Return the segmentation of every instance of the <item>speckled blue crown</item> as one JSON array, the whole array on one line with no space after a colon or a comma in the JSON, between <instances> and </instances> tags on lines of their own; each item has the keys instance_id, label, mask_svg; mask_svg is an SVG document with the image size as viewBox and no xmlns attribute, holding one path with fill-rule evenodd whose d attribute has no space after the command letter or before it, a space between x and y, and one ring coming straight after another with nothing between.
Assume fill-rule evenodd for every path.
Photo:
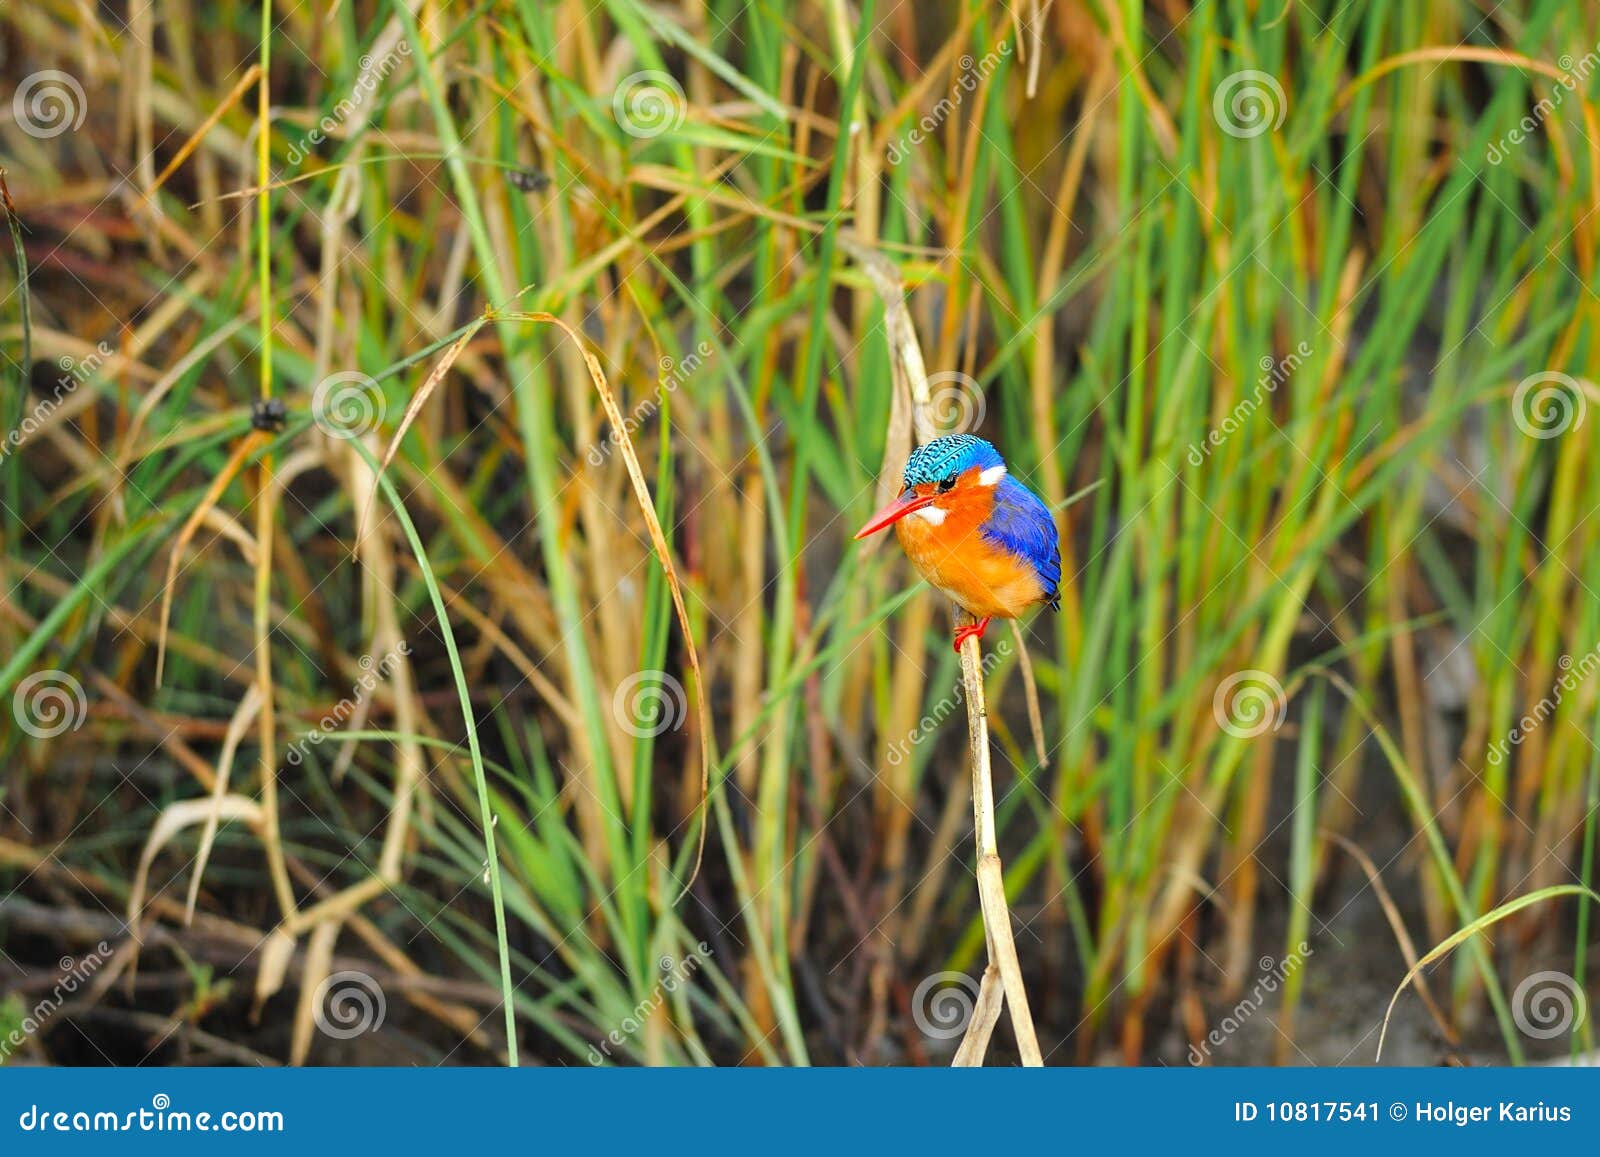
<instances>
[{"instance_id":1,"label":"speckled blue crown","mask_svg":"<svg viewBox=\"0 0 1600 1157\"><path fill-rule=\"evenodd\" d=\"M998 451L988 442L975 436L964 434L940 436L914 450L906 465L903 476L903 486L910 487L934 483L961 473L974 466L986 468L1002 464L1002 459Z\"/></svg>"}]
</instances>

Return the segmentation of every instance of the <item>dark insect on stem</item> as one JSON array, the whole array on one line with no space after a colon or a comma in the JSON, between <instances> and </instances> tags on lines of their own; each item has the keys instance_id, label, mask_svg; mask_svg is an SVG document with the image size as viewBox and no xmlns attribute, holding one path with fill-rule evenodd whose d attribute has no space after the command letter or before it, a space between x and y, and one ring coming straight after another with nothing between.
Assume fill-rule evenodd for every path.
<instances>
[{"instance_id":1,"label":"dark insect on stem","mask_svg":"<svg viewBox=\"0 0 1600 1157\"><path fill-rule=\"evenodd\" d=\"M551 177L546 173L538 169L529 168L509 170L506 175L508 183L523 193L534 193L544 191L551 183Z\"/></svg>"},{"instance_id":2,"label":"dark insect on stem","mask_svg":"<svg viewBox=\"0 0 1600 1157\"><path fill-rule=\"evenodd\" d=\"M252 405L251 414L251 426L254 430L275 433L283 431L287 418L287 410L283 401L278 398L257 399Z\"/></svg>"}]
</instances>

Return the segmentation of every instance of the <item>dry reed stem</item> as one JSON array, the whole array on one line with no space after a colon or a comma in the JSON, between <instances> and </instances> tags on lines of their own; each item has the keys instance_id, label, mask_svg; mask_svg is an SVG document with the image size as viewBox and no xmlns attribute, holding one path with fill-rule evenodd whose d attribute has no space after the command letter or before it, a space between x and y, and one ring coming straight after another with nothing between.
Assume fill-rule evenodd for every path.
<instances>
[{"instance_id":1,"label":"dry reed stem","mask_svg":"<svg viewBox=\"0 0 1600 1157\"><path fill-rule=\"evenodd\" d=\"M994 820L995 809L980 644L977 636L969 636L962 645L961 657L971 759L978 884L991 970L998 968L1005 996L1010 1006L1011 1021L1024 1066L1039 1067L1042 1063L1013 937ZM968 1035L984 1032L975 1015L968 1027Z\"/></svg>"},{"instance_id":2,"label":"dry reed stem","mask_svg":"<svg viewBox=\"0 0 1600 1157\"><path fill-rule=\"evenodd\" d=\"M1026 702L1031 732L1039 767L1043 768L1048 762L1048 752L1043 731L1042 716L1035 677L1020 622L1013 619L1010 624L1018 652L1019 668L1021 672L1026 696Z\"/></svg>"},{"instance_id":3,"label":"dry reed stem","mask_svg":"<svg viewBox=\"0 0 1600 1157\"><path fill-rule=\"evenodd\" d=\"M995 810L980 643L976 637L968 637L960 651L971 761L979 894L989 958L974 1011L954 1063L963 1067L981 1065L1004 998L1009 1001L1012 1026L1025 1067L1043 1065L1013 938L994 821ZM936 434L924 361L896 269L889 261L855 238L840 235L840 247L855 257L883 299L895 383L910 395L911 413L901 418L896 389L896 403L886 453L885 470L879 484L879 497L884 499L913 442L929 442ZM1036 726L1035 736L1042 750L1042 728ZM997 972L1001 989L996 989L993 977ZM909 418L909 432L899 423ZM1016 638L1025 655L1020 630ZM957 608L958 622L966 615ZM898 465L891 457L899 452Z\"/></svg>"},{"instance_id":4,"label":"dry reed stem","mask_svg":"<svg viewBox=\"0 0 1600 1157\"><path fill-rule=\"evenodd\" d=\"M1004 993L998 968L991 962L986 966L981 979L979 992L970 1021L952 1063L952 1067L980 1067L1002 1010Z\"/></svg>"}]
</instances>

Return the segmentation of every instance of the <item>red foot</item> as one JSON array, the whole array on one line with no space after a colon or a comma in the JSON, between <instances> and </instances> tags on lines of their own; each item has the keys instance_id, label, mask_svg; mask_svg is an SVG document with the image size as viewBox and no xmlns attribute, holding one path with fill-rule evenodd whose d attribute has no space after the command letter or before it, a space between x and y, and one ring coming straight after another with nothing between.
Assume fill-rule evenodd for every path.
<instances>
[{"instance_id":1,"label":"red foot","mask_svg":"<svg viewBox=\"0 0 1600 1157\"><path fill-rule=\"evenodd\" d=\"M990 621L990 617L986 616L973 624L959 628L954 633L954 651L959 654L966 639L970 637L981 639Z\"/></svg>"}]
</instances>

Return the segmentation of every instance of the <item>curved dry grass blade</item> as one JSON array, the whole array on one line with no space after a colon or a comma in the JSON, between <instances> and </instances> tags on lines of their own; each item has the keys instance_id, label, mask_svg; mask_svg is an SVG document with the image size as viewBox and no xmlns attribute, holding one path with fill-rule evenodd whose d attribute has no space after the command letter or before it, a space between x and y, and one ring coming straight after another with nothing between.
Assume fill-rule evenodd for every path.
<instances>
[{"instance_id":1,"label":"curved dry grass blade","mask_svg":"<svg viewBox=\"0 0 1600 1157\"><path fill-rule=\"evenodd\" d=\"M992 962L986 965L981 977L979 993L966 1030L951 1064L951 1068L981 1067L994 1029L997 1024L1003 1008L1004 992L998 967Z\"/></svg>"},{"instance_id":2,"label":"curved dry grass blade","mask_svg":"<svg viewBox=\"0 0 1600 1157\"><path fill-rule=\"evenodd\" d=\"M272 930L261 944L258 955L258 970L251 1012L252 1023L257 1022L264 1003L280 990L284 982L296 948L296 938L280 926Z\"/></svg>"},{"instance_id":3,"label":"curved dry grass blade","mask_svg":"<svg viewBox=\"0 0 1600 1157\"><path fill-rule=\"evenodd\" d=\"M979 895L991 965L998 969L1023 1067L1041 1067L1042 1061L1015 945L998 846L985 695L979 639L970 635L962 644L961 659L971 766ZM964 611L958 613L958 622L968 618ZM981 1063L981 1055L972 1063Z\"/></svg>"},{"instance_id":4,"label":"curved dry grass blade","mask_svg":"<svg viewBox=\"0 0 1600 1157\"><path fill-rule=\"evenodd\" d=\"M184 922L186 926L192 923L200 885L218 829L221 816L221 801L226 796L234 757L246 731L254 720L261 704L261 691L259 683L251 683L247 688L228 727L218 759L216 777L211 797L211 811L206 820L190 881L185 907Z\"/></svg>"},{"instance_id":5,"label":"curved dry grass blade","mask_svg":"<svg viewBox=\"0 0 1600 1157\"><path fill-rule=\"evenodd\" d=\"M684 896L697 877L703 858L706 836L711 764L710 746L713 733L702 666L672 555L628 431L628 425L600 365L580 334L559 318L546 312L488 310L452 345L412 399L375 473L380 478L419 411L475 333L491 321L519 321L554 325L575 342L618 439L618 445L671 595L676 617L684 637L688 662L698 688L697 711L702 733L700 748L701 777L695 861L673 904Z\"/></svg>"},{"instance_id":6,"label":"curved dry grass blade","mask_svg":"<svg viewBox=\"0 0 1600 1157\"><path fill-rule=\"evenodd\" d=\"M1400 996L1420 970L1439 959L1480 931L1531 905L1560 896L1585 896L1600 901L1600 894L1580 885L1557 885L1538 890L1507 902L1473 921L1442 941L1414 964L1408 971L1393 995L1384 1016L1374 1063L1380 1061L1390 1019Z\"/></svg>"},{"instance_id":7,"label":"curved dry grass blade","mask_svg":"<svg viewBox=\"0 0 1600 1157\"><path fill-rule=\"evenodd\" d=\"M150 867L156 855L177 834L186 827L215 818L243 820L252 824L259 823L262 815L261 808L255 801L239 795L224 795L217 799L205 798L180 801L165 808L148 835L140 858L128 903L128 923L136 927L143 907Z\"/></svg>"},{"instance_id":8,"label":"curved dry grass blade","mask_svg":"<svg viewBox=\"0 0 1600 1157\"><path fill-rule=\"evenodd\" d=\"M1405 926L1401 915L1381 877L1380 871L1367 853L1352 841L1340 834L1324 829L1321 834L1339 845L1355 860L1367 877L1395 936L1408 967L1417 965L1418 956L1413 942ZM1419 975L1416 980L1418 992L1442 1036L1453 1046L1459 1043L1459 1035L1440 1009L1425 978Z\"/></svg>"},{"instance_id":9,"label":"curved dry grass blade","mask_svg":"<svg viewBox=\"0 0 1600 1157\"><path fill-rule=\"evenodd\" d=\"M885 504L899 488L901 470L909 456L914 442L928 442L938 435L930 413L926 368L905 298L904 289L897 266L857 237L841 232L837 244L858 262L883 304L885 333L891 351L890 364L895 387L891 392L891 410L876 497L877 506Z\"/></svg>"},{"instance_id":10,"label":"curved dry grass blade","mask_svg":"<svg viewBox=\"0 0 1600 1157\"><path fill-rule=\"evenodd\" d=\"M687 659L696 684L696 703L701 732L699 745L701 773L698 825L694 862L674 904L688 892L700 870L706 841L713 732L705 680L681 587L668 542L654 508L654 503L633 446L627 423L599 363L580 334L558 317L544 312L514 312L499 315L505 319L554 325L570 337L578 348L617 438L617 442L669 590L680 629L683 634Z\"/></svg>"},{"instance_id":11,"label":"curved dry grass blade","mask_svg":"<svg viewBox=\"0 0 1600 1157\"><path fill-rule=\"evenodd\" d=\"M492 314L487 313L471 324L448 349L410 400L401 421L380 460L376 476L385 473L406 434L425 404L449 370L459 358L471 340L492 318ZM356 532L352 547L352 559L357 555L377 489L375 485L368 491L366 502L357 521Z\"/></svg>"},{"instance_id":12,"label":"curved dry grass blade","mask_svg":"<svg viewBox=\"0 0 1600 1157\"><path fill-rule=\"evenodd\" d=\"M308 937L303 962L299 995L292 1030L289 1064L297 1066L303 1065L309 1054L318 1006L318 998L323 996L322 986L331 974L333 950L343 924L343 920L329 920L316 926Z\"/></svg>"}]
</instances>

